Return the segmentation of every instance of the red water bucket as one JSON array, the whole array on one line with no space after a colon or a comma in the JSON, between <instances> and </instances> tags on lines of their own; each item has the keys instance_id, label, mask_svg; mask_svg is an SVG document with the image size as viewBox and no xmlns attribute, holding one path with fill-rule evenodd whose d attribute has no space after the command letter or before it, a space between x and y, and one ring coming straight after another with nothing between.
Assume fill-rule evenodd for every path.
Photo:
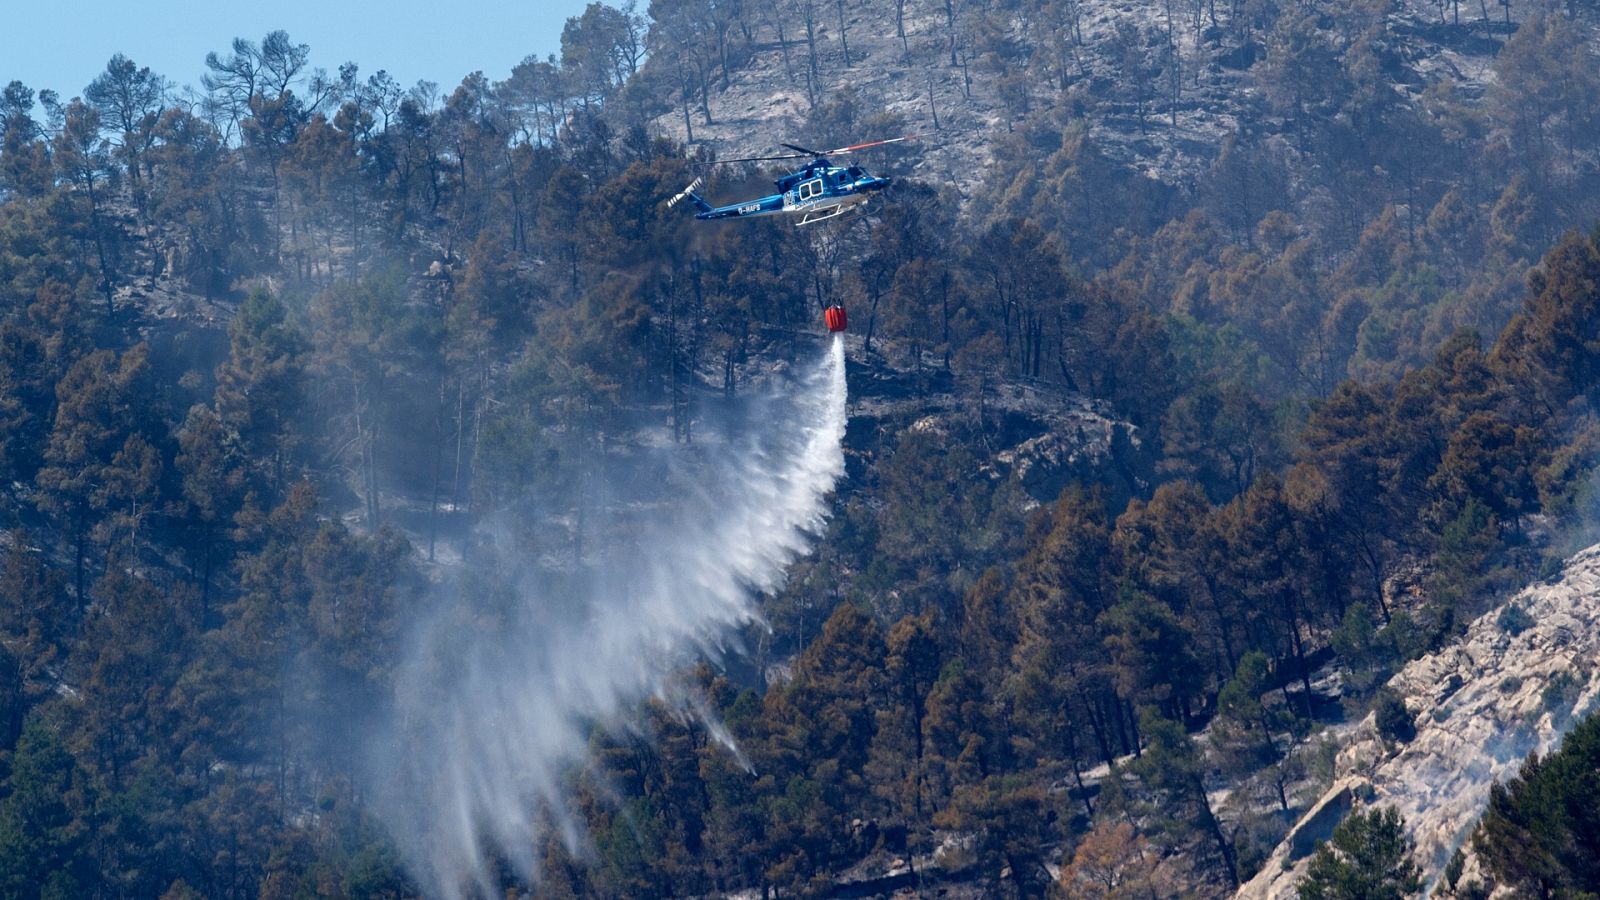
<instances>
[{"instance_id":1,"label":"red water bucket","mask_svg":"<svg viewBox=\"0 0 1600 900\"><path fill-rule=\"evenodd\" d=\"M848 324L846 310L841 306L835 305L826 308L824 313L825 323L829 331L834 333L846 331Z\"/></svg>"}]
</instances>

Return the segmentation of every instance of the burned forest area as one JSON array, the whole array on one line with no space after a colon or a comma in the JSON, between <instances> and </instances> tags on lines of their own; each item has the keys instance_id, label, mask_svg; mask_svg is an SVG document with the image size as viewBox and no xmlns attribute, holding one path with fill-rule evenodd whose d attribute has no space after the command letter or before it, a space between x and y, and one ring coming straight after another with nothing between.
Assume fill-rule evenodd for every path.
<instances>
[{"instance_id":1,"label":"burned forest area","mask_svg":"<svg viewBox=\"0 0 1600 900\"><path fill-rule=\"evenodd\" d=\"M0 71L0 898L975 897L1575 897L1600 892L1596 707L1600 692L1600 120L1600 6L1590 0L649 0L569 18L556 55L526 57L505 79L400 85L377 60L330 61L285 30L244 36L180 72L153 72L130 45L77 85L27 85ZM861 188L834 216L745 215L788 174L820 172L814 146ZM694 213L744 206L726 222Z\"/></svg>"}]
</instances>

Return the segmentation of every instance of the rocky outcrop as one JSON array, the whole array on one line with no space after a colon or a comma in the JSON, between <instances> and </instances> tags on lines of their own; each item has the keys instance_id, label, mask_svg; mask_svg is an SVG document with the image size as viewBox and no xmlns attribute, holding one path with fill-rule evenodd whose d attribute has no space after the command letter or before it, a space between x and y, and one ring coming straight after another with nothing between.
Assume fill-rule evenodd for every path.
<instances>
[{"instance_id":1,"label":"rocky outcrop","mask_svg":"<svg viewBox=\"0 0 1600 900\"><path fill-rule=\"evenodd\" d=\"M694 105L687 128L682 106L658 114L652 129L673 139L706 145L723 158L766 155L786 140L800 140L817 107L854 95L858 119L834 137L840 141L891 136L871 129L891 126L926 136L922 145L867 160L875 166L899 155L921 181L955 186L964 196L978 189L992 157L994 136L1009 133L1028 111L1059 105L1082 117L1110 158L1167 184L1185 184L1212 161L1261 97L1247 72L1268 57L1260 38L1231 33L1195 6L1180 10L1164 0L1091 0L1062 6L1071 16L988 15L983 28L1003 27L1005 40L1023 55L1042 60L1064 53L1056 80L1036 73L1019 94L981 53L958 65L950 44L968 45L977 21L957 4L908 4L903 44L898 36L893 4L852 0L815 17L816 81L808 90L807 43L798 18L784 15L758 29L763 42L709 92L704 111ZM1395 92L1415 99L1427 85L1448 79L1470 97L1480 96L1507 26L1460 11L1459 23L1441 24L1437 5L1423 0L1398 0L1387 8L1381 48ZM1188 75L1180 82L1143 83L1162 68L1152 50L1170 37ZM681 90L671 54L663 53L644 70L661 84L659 96L675 95ZM1530 4L1516 4L1503 8L1517 22L1529 14ZM777 42L775 24L784 24L788 51ZM1058 27L1063 44L1052 44L1049 28Z\"/></svg>"},{"instance_id":2,"label":"rocky outcrop","mask_svg":"<svg viewBox=\"0 0 1600 900\"><path fill-rule=\"evenodd\" d=\"M1335 797L1355 795L1366 804L1395 807L1404 816L1426 879L1434 881L1476 821L1492 783L1512 777L1529 752L1549 753L1573 721L1595 708L1600 689L1593 662L1600 658L1600 545L1573 556L1558 580L1528 587L1504 605L1475 620L1459 642L1408 665L1389 682L1417 717L1417 735L1403 746L1386 746L1368 715L1337 758L1335 784L1272 855L1258 875L1237 893L1240 898L1293 898L1310 852L1295 835L1322 829L1308 824L1314 819L1331 831L1326 810Z\"/></svg>"},{"instance_id":3,"label":"rocky outcrop","mask_svg":"<svg viewBox=\"0 0 1600 900\"><path fill-rule=\"evenodd\" d=\"M913 371L897 360L905 358L890 341L876 340L875 348L890 347L890 353L865 353L858 335L848 335L851 431L847 436L847 454L872 452L871 434L885 427L941 435L970 431L981 417L986 451L980 464L989 477L1011 479L1032 501L1051 503L1069 482L1097 482L1118 463L1115 454L1120 444L1129 455L1139 452L1142 437L1132 425L1118 417L1109 404L1038 379L996 379L978 391L943 370Z\"/></svg>"},{"instance_id":4,"label":"rocky outcrop","mask_svg":"<svg viewBox=\"0 0 1600 900\"><path fill-rule=\"evenodd\" d=\"M1286 837L1283 842L1288 851L1287 858L1292 861L1299 861L1314 852L1317 843L1328 839L1338 824L1350 811L1355 800L1349 783L1336 785L1329 791L1307 812Z\"/></svg>"}]
</instances>

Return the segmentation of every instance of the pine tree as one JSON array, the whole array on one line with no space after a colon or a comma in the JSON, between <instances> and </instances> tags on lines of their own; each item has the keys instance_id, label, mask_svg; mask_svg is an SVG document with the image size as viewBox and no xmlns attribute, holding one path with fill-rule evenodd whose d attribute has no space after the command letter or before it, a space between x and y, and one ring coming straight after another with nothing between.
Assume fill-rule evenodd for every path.
<instances>
[{"instance_id":1,"label":"pine tree","mask_svg":"<svg viewBox=\"0 0 1600 900\"><path fill-rule=\"evenodd\" d=\"M1216 816L1204 785L1205 765L1194 743L1179 723L1161 717L1147 708L1140 719L1140 730L1146 742L1143 754L1127 766L1129 771L1137 778L1161 819L1181 837L1193 836L1214 850L1223 875L1235 886L1239 883L1235 849Z\"/></svg>"},{"instance_id":2,"label":"pine tree","mask_svg":"<svg viewBox=\"0 0 1600 900\"><path fill-rule=\"evenodd\" d=\"M1306 878L1297 888L1300 900L1396 900L1415 895L1422 885L1418 867L1411 857L1412 844L1399 814L1393 807L1353 813L1337 826L1330 841L1319 843L1308 868Z\"/></svg>"},{"instance_id":3,"label":"pine tree","mask_svg":"<svg viewBox=\"0 0 1600 900\"><path fill-rule=\"evenodd\" d=\"M0 803L0 893L13 897L36 897L60 900L92 894L95 886L95 873L89 851L89 824L85 817L92 802L86 776L69 751L57 723L36 715L30 719L11 759L7 795Z\"/></svg>"},{"instance_id":4,"label":"pine tree","mask_svg":"<svg viewBox=\"0 0 1600 900\"><path fill-rule=\"evenodd\" d=\"M1472 838L1472 847L1494 882L1529 896L1583 896L1600 892L1600 814L1593 800L1600 790L1600 715L1589 715L1564 738L1559 749L1545 757L1529 756L1514 779L1493 786L1485 813Z\"/></svg>"}]
</instances>

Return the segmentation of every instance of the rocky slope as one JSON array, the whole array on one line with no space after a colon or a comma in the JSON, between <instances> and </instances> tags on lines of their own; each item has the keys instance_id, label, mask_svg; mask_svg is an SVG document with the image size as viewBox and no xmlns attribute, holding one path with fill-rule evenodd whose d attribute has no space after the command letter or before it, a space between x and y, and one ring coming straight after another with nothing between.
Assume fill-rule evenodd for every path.
<instances>
[{"instance_id":1,"label":"rocky slope","mask_svg":"<svg viewBox=\"0 0 1600 900\"><path fill-rule=\"evenodd\" d=\"M1401 747L1386 746L1368 715L1338 756L1335 782L1273 853L1259 874L1237 893L1240 898L1293 898L1312 849L1356 803L1396 807L1404 817L1417 847L1417 859L1428 882L1436 880L1455 848L1461 845L1477 818L1493 782L1511 777L1529 752L1549 753L1572 722L1600 706L1600 682L1593 662L1600 658L1600 548L1599 544L1572 557L1558 579L1528 587L1503 606L1477 619L1458 643L1409 664L1389 682L1417 717L1417 737Z\"/></svg>"},{"instance_id":2,"label":"rocky slope","mask_svg":"<svg viewBox=\"0 0 1600 900\"><path fill-rule=\"evenodd\" d=\"M1023 74L1015 62L1002 63L973 45L979 13L957 2L953 28L944 3L908 3L905 46L896 34L894 3L846 3L842 30L833 4L816 4L817 80L807 89L805 35L800 22L785 18L788 61L771 24L759 29L757 50L709 95L710 120L692 106L692 144L704 145L721 158L756 156L778 150L780 142L801 140L820 108L853 94L858 117L851 134L835 134L825 126L817 139L858 140L890 136L872 129L900 128L923 135L923 144L910 154L916 177L968 193L980 184L997 141L1028 115L1056 107L1087 120L1095 139L1111 158L1168 184L1185 185L1206 167L1247 118L1257 130L1283 126L1262 114L1254 70L1266 60L1272 37L1229 26L1227 8L1166 0L1078 0L1076 14L1030 20L1009 13L991 12L983 29L997 29L1029 71ZM1372 17L1395 91L1414 99L1439 80L1452 80L1475 98L1493 78L1493 56L1513 24L1541 10L1535 1L1493 6L1494 19L1462 3L1458 18L1441 19L1440 5L1423 0L1399 0ZM654 130L681 142L690 138L681 108L655 119ZM665 97L676 80L664 61L645 71L665 85L658 93ZM1334 33L1326 16L1314 21L1335 48L1356 36ZM956 33L957 64L952 64L951 33Z\"/></svg>"},{"instance_id":3,"label":"rocky slope","mask_svg":"<svg viewBox=\"0 0 1600 900\"><path fill-rule=\"evenodd\" d=\"M860 334L848 334L845 341L850 353L850 433L847 439L847 455L870 453L877 440L868 434L901 428L940 435L969 430L981 416L986 428L980 463L989 477L1012 479L1032 501L1049 504L1072 479L1102 476L1117 465L1114 448L1123 440L1135 451L1142 440L1137 429L1117 416L1108 402L1092 399L1046 381L1017 378L986 381L980 393L976 384L962 381L935 365L913 368L906 353L893 342L875 340L873 353L865 352Z\"/></svg>"}]
</instances>

